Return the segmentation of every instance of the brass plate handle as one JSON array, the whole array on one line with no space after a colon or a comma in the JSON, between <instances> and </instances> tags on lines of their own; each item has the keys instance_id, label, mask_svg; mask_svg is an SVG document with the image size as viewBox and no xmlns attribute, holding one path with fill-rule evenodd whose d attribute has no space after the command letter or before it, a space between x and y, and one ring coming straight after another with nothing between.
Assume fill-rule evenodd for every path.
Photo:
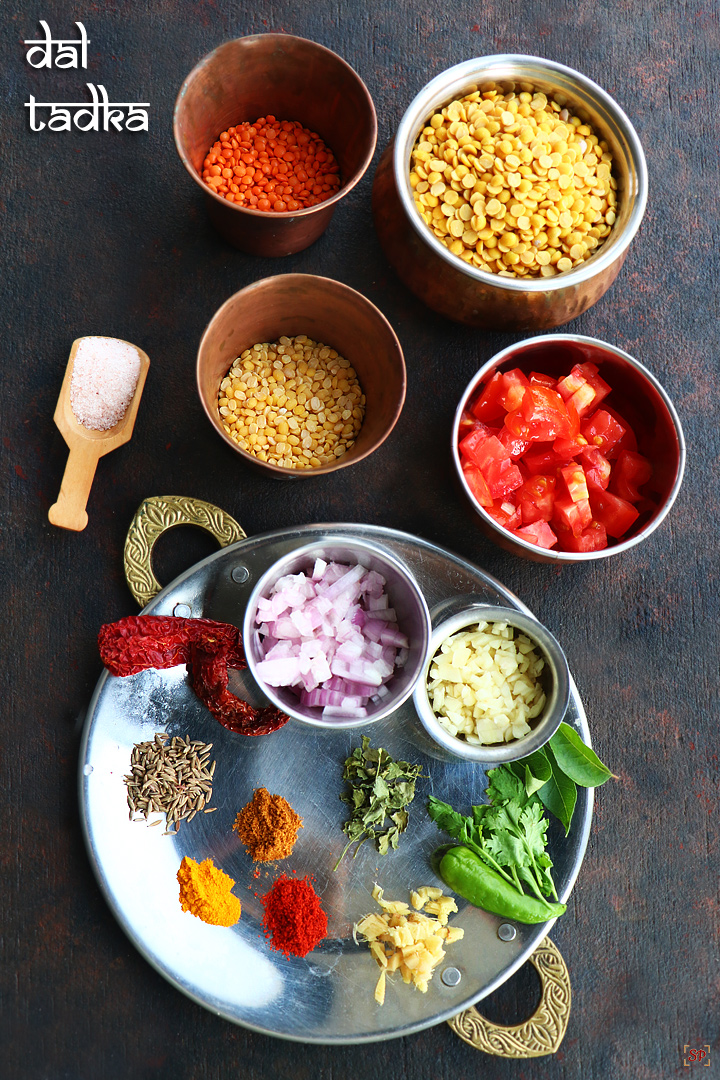
<instances>
[{"instance_id":1,"label":"brass plate handle","mask_svg":"<svg viewBox=\"0 0 720 1080\"><path fill-rule=\"evenodd\" d=\"M487 1020L473 1006L448 1021L449 1026L465 1041L475 1048L492 1055L513 1058L529 1058L556 1053L566 1032L571 1006L571 986L567 967L558 949L549 938L545 938L531 956L530 961L538 972L542 986L541 1001L535 1013L524 1023L513 1026L498 1025Z\"/></svg>"},{"instance_id":2,"label":"brass plate handle","mask_svg":"<svg viewBox=\"0 0 720 1080\"><path fill-rule=\"evenodd\" d=\"M142 608L163 588L152 570L152 553L155 544L162 534L175 526L188 525L200 527L212 534L222 548L246 538L246 533L234 518L220 508L208 502L188 497L174 496L156 496L145 499L138 509L129 527L124 548L124 564L127 583L135 599Z\"/></svg>"}]
</instances>

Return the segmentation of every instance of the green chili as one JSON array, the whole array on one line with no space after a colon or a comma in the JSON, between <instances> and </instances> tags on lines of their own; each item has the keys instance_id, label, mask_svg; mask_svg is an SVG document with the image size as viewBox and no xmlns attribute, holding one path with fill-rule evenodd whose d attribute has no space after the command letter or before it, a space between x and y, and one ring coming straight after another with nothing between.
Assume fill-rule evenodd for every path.
<instances>
[{"instance_id":1,"label":"green chili","mask_svg":"<svg viewBox=\"0 0 720 1080\"><path fill-rule=\"evenodd\" d=\"M566 910L566 905L561 903L551 903L523 893L481 860L475 853L465 846L452 846L444 849L439 861L439 875L450 888L476 906L494 914L528 924L541 923L562 915Z\"/></svg>"}]
</instances>

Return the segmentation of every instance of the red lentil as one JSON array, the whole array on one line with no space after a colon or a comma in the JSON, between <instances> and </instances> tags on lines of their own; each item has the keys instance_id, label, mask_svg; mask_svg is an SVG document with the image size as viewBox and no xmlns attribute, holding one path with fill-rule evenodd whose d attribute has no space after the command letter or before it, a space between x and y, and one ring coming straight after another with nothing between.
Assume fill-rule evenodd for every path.
<instances>
[{"instance_id":1,"label":"red lentil","mask_svg":"<svg viewBox=\"0 0 720 1080\"><path fill-rule=\"evenodd\" d=\"M204 160L201 175L206 184L218 195L246 207L266 212L292 212L314 206L335 194L340 186L339 167L331 151L317 134L305 128L298 121L279 121L272 115L260 118L254 123L245 122L221 133Z\"/></svg>"}]
</instances>

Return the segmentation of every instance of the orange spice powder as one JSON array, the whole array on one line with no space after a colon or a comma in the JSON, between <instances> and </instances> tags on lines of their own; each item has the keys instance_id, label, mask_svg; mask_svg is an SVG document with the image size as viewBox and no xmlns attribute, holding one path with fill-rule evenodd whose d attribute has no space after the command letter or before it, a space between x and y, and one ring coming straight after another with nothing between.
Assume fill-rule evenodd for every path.
<instances>
[{"instance_id":1,"label":"orange spice powder","mask_svg":"<svg viewBox=\"0 0 720 1080\"><path fill-rule=\"evenodd\" d=\"M296 841L298 830L304 825L301 819L282 796L270 794L265 787L254 790L253 799L238 813L233 827L240 837L255 862L267 862L285 858L290 855Z\"/></svg>"}]
</instances>

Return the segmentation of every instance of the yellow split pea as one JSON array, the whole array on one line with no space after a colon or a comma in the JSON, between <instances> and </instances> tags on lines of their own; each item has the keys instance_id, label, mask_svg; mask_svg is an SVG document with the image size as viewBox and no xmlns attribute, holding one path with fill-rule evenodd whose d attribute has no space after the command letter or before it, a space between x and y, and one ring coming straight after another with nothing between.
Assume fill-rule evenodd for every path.
<instances>
[{"instance_id":1,"label":"yellow split pea","mask_svg":"<svg viewBox=\"0 0 720 1080\"><path fill-rule=\"evenodd\" d=\"M240 447L262 461L289 469L311 469L336 462L353 444L363 423L365 398L353 367L334 350L303 335L291 338L283 336L275 343L257 343L238 356L221 384L218 399L219 414L225 430Z\"/></svg>"},{"instance_id":2,"label":"yellow split pea","mask_svg":"<svg viewBox=\"0 0 720 1080\"><path fill-rule=\"evenodd\" d=\"M572 269L591 256L609 235L617 215L617 183L612 173L612 156L606 141L600 140L591 127L540 92L505 93L492 89L470 93L432 115L420 134L412 151L410 181L417 210L438 239L454 254L472 266L505 277L549 277Z\"/></svg>"}]
</instances>

